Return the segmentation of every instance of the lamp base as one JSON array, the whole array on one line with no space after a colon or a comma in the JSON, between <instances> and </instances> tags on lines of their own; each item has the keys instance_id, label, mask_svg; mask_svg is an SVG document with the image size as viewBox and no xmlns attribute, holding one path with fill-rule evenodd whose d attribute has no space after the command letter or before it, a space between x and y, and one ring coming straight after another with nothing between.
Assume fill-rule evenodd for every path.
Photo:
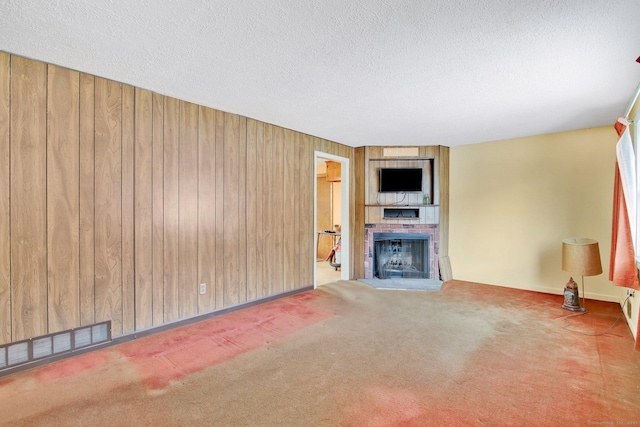
<instances>
[{"instance_id":1,"label":"lamp base","mask_svg":"<svg viewBox=\"0 0 640 427\"><path fill-rule=\"evenodd\" d=\"M582 311L586 312L585 308L581 307L579 299L579 293L577 284L571 276L569 281L566 285L564 291L564 302L561 308L571 311Z\"/></svg>"},{"instance_id":2,"label":"lamp base","mask_svg":"<svg viewBox=\"0 0 640 427\"><path fill-rule=\"evenodd\" d=\"M572 306L568 306L564 304L562 306L563 309L576 312L578 311L583 312L587 312L586 308L578 306L579 307Z\"/></svg>"}]
</instances>

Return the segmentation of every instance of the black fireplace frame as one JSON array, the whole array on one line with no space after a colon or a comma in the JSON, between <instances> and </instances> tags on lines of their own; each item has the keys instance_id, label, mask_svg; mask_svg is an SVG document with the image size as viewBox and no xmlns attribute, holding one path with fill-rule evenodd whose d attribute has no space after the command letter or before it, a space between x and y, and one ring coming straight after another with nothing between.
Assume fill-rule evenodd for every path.
<instances>
[{"instance_id":1,"label":"black fireplace frame","mask_svg":"<svg viewBox=\"0 0 640 427\"><path fill-rule=\"evenodd\" d=\"M426 233L391 233L386 232L382 233L373 233L373 276L382 279L393 277L428 279L431 273L430 258L430 247L432 235ZM378 258L379 258L375 252L376 243L383 241L394 241L396 240L400 241L405 240L418 240L425 241L423 253L424 253L423 266L425 270L418 278L416 274L401 274L396 276L394 275L384 275L381 277L378 270Z\"/></svg>"}]
</instances>

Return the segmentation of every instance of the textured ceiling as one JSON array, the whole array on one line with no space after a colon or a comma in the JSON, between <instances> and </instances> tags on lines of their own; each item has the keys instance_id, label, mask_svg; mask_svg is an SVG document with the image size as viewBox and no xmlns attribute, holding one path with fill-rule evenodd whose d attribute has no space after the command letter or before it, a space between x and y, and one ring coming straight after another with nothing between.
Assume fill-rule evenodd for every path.
<instances>
[{"instance_id":1,"label":"textured ceiling","mask_svg":"<svg viewBox=\"0 0 640 427\"><path fill-rule=\"evenodd\" d=\"M634 61L640 54L640 0L461 0L457 1L341 0L304 1L300 0L3 0L0 4L0 50L68 67L350 145L457 145L608 125L624 112L640 78L640 65Z\"/></svg>"}]
</instances>

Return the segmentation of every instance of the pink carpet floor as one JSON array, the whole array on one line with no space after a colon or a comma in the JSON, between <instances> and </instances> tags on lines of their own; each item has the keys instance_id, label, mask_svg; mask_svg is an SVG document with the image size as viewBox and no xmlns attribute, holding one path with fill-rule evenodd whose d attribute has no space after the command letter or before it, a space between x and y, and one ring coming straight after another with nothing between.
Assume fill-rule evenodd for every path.
<instances>
[{"instance_id":1,"label":"pink carpet floor","mask_svg":"<svg viewBox=\"0 0 640 427\"><path fill-rule=\"evenodd\" d=\"M314 290L9 376L0 379L0 425L219 426L510 426L640 425L640 352L635 351L632 336L617 304L587 300L588 314L577 316L560 308L563 298L558 296L458 281L447 281L440 292L378 290L361 283L343 280Z\"/></svg>"}]
</instances>

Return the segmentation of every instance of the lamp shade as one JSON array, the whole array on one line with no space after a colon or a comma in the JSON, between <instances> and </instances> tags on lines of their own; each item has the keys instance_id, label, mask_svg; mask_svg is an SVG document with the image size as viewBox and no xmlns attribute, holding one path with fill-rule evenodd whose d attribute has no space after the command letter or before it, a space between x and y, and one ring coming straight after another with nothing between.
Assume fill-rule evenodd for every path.
<instances>
[{"instance_id":1,"label":"lamp shade","mask_svg":"<svg viewBox=\"0 0 640 427\"><path fill-rule=\"evenodd\" d=\"M592 276L601 274L603 272L601 262L598 243L596 240L585 238L567 238L562 240L562 269L567 272L577 275L584 276Z\"/></svg>"}]
</instances>

